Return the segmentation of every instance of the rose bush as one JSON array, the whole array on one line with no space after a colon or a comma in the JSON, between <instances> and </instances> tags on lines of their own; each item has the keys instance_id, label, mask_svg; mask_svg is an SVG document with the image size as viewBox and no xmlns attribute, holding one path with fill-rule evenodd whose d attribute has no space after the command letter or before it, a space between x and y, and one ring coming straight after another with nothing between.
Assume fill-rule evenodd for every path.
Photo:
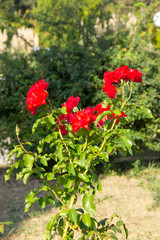
<instances>
[{"instance_id":1,"label":"rose bush","mask_svg":"<svg viewBox=\"0 0 160 240\"><path fill-rule=\"evenodd\" d=\"M38 132L38 144L35 151L29 150L28 145L32 145L31 141L22 143L19 136L19 127L15 128L19 144L9 153L9 158L16 152L16 161L6 173L5 177L7 181L14 168L18 168L17 179L23 178L23 182L26 184L28 179L32 174L36 174L43 180L43 184L29 193L25 200L25 211L28 212L33 203L38 201L42 210L47 204L51 204L56 207L60 207L58 213L50 219L47 225L47 229L43 239L47 240L52 239L52 233L55 232L60 235L63 239L75 239L75 230L79 231L79 239L118 239L117 234L121 234L123 228L126 238L128 237L128 231L123 221L114 219L118 217L115 213L110 219L106 218L99 221L94 217L96 209L94 200L96 189L101 191L101 185L95 172L97 163L105 162L109 162L109 155L117 151L125 155L129 152L132 155L132 142L129 137L129 131L124 127L127 120L127 114L122 111L124 107L130 99L134 82L142 82L142 73L135 69L129 69L128 66L123 66L112 72L107 71L104 75L104 84L103 89L109 97L103 103L99 103L94 107L87 106L84 110L78 109L79 97L70 96L67 102L63 103L61 108L52 110L51 104L46 105L46 98L49 102L47 89L48 85L43 79L35 83L30 89L28 93L26 102L28 110L34 115L38 107L42 108L43 112L42 116L33 124L32 133ZM82 195L82 208L77 208L76 205L78 195ZM45 167L52 161L56 163L46 172ZM126 94L125 87L130 89L129 95ZM37 196L37 193L45 192L45 195ZM54 186L49 182L54 180Z\"/></svg>"}]
</instances>

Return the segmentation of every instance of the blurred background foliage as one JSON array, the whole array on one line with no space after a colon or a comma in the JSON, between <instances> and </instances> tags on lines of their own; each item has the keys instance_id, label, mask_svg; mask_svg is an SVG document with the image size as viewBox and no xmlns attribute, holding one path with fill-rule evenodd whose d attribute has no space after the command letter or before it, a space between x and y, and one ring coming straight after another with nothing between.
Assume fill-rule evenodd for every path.
<instances>
[{"instance_id":1,"label":"blurred background foliage","mask_svg":"<svg viewBox=\"0 0 160 240\"><path fill-rule=\"evenodd\" d=\"M32 84L42 78L49 82L49 88L48 90L53 107L60 107L65 100L72 95L81 97L80 107L93 106L107 97L102 91L103 79L103 73L108 70L112 71L118 67L125 65L140 70L143 74L143 84L135 84L131 102L129 108L124 110L128 115L128 123L126 127L131 129L132 138L134 141L134 150L144 152L147 150L160 151L160 145L160 43L160 30L154 26L153 19L154 14L160 10L160 5L159 1L145 0L128 1L93 0L45 0L32 0L28 1L20 0L10 0L4 1L0 0L0 30L7 29L8 38L4 51L0 53L0 130L1 146L11 148L16 141L15 132L16 122L21 130L21 137L24 141L30 134L32 124L36 117L26 110L26 106L25 101L27 92ZM32 28L38 33L39 39L39 48L29 53L12 51L11 40L14 34L18 34L18 29L23 26L28 28ZM11 137L11 144L3 143L7 137Z\"/></svg>"}]
</instances>

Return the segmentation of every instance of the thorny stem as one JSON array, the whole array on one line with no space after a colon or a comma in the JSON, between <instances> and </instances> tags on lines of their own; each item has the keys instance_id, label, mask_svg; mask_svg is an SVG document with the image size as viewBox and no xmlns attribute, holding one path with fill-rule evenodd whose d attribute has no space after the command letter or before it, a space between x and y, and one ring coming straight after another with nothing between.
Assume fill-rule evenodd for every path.
<instances>
[{"instance_id":1,"label":"thorny stem","mask_svg":"<svg viewBox=\"0 0 160 240\"><path fill-rule=\"evenodd\" d=\"M42 105L40 106L43 111L48 115L49 114Z\"/></svg>"},{"instance_id":2,"label":"thorny stem","mask_svg":"<svg viewBox=\"0 0 160 240\"><path fill-rule=\"evenodd\" d=\"M49 98L46 98L49 104L50 109L50 113L52 113L52 108L51 103Z\"/></svg>"},{"instance_id":3,"label":"thorny stem","mask_svg":"<svg viewBox=\"0 0 160 240\"><path fill-rule=\"evenodd\" d=\"M46 177L45 176L45 180L49 189L50 189L54 198L55 196L57 200L61 202L63 206L67 206L66 205L58 196L54 190L55 189L52 189Z\"/></svg>"}]
</instances>

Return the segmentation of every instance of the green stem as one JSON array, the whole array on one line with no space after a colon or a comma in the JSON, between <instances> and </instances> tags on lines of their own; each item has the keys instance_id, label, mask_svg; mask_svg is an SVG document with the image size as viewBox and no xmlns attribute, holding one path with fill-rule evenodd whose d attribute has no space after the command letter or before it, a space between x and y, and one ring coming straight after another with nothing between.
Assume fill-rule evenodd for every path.
<instances>
[{"instance_id":1,"label":"green stem","mask_svg":"<svg viewBox=\"0 0 160 240\"><path fill-rule=\"evenodd\" d=\"M129 96L126 101L123 102L120 110L124 109L123 108L130 99L131 98L132 90L132 82L130 82L130 92Z\"/></svg>"},{"instance_id":2,"label":"green stem","mask_svg":"<svg viewBox=\"0 0 160 240\"><path fill-rule=\"evenodd\" d=\"M65 238L67 234L69 226L69 222L67 219L65 226L63 235L62 240L65 240ZM72 208L74 203L75 195L72 195L71 198L69 205L69 209L71 209Z\"/></svg>"}]
</instances>

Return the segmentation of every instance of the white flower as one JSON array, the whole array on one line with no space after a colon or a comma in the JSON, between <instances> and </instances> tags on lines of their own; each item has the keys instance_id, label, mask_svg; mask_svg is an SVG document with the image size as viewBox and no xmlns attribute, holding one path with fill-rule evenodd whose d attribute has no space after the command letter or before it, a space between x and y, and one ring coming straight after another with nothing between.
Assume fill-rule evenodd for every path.
<instances>
[{"instance_id":1,"label":"white flower","mask_svg":"<svg viewBox=\"0 0 160 240\"><path fill-rule=\"evenodd\" d=\"M160 28L160 12L157 12L154 16L153 20L155 25Z\"/></svg>"}]
</instances>

